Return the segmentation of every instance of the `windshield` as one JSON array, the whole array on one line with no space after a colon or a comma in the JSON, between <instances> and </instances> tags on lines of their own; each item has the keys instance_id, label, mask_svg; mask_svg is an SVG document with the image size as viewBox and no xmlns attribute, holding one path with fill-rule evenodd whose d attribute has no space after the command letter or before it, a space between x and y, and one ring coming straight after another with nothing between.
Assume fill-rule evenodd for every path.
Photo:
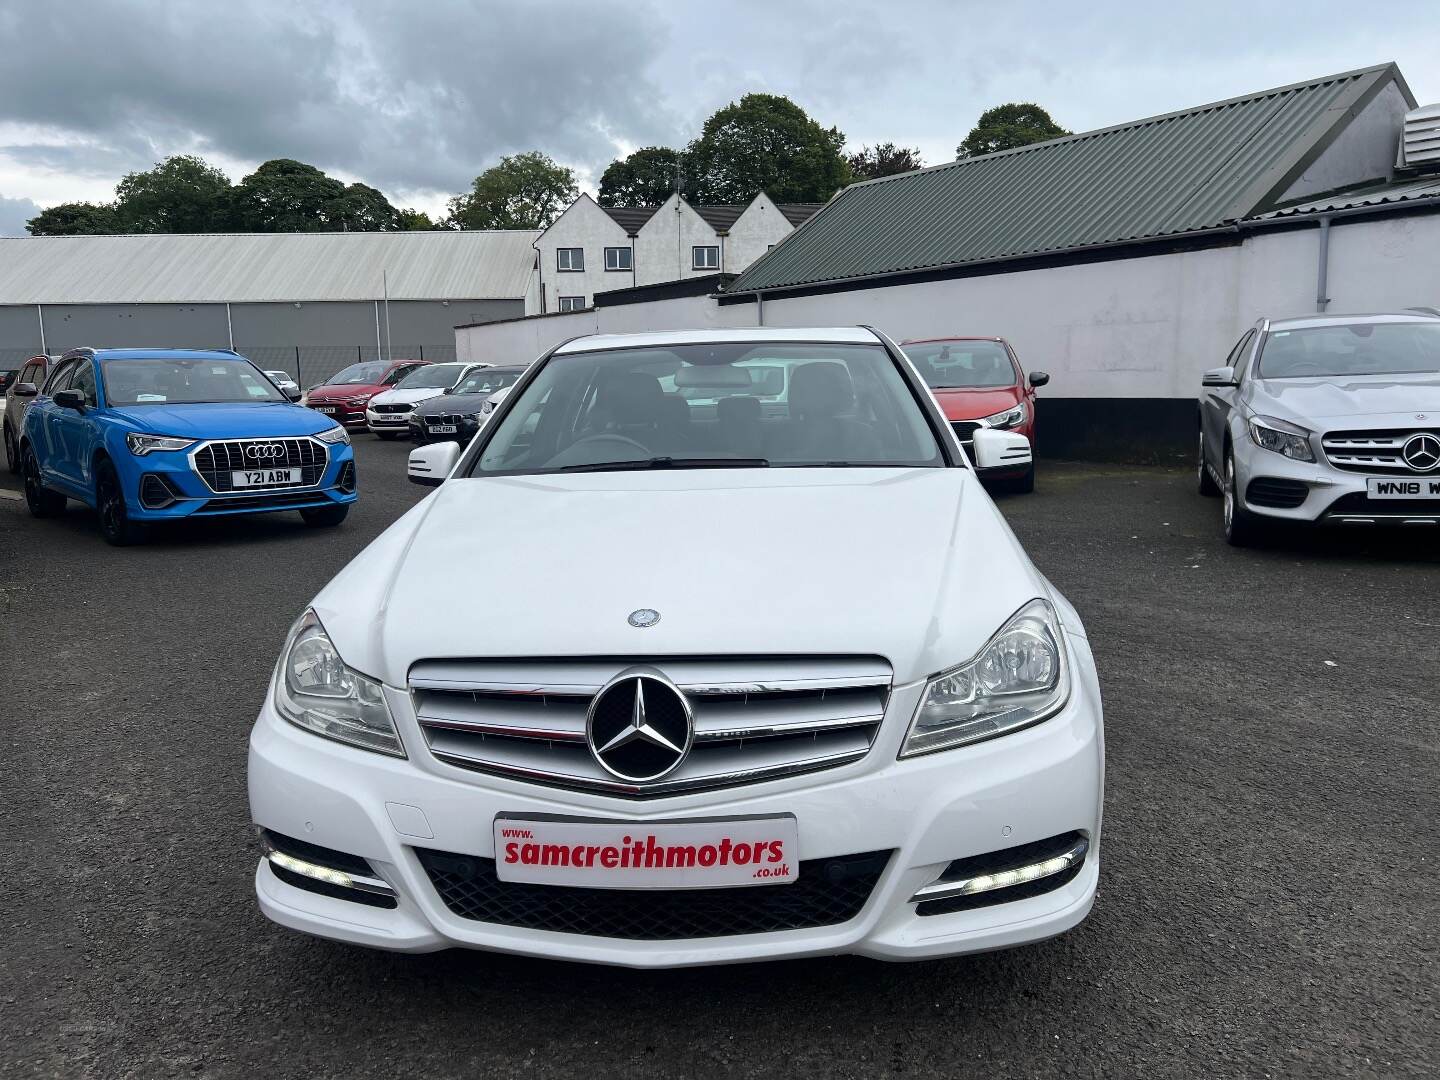
<instances>
[{"instance_id":1,"label":"windshield","mask_svg":"<svg viewBox=\"0 0 1440 1080\"><path fill-rule=\"evenodd\" d=\"M977 340L906 344L902 349L931 388L987 388L1013 386L1018 382L1018 375L1005 347L998 342Z\"/></svg>"},{"instance_id":2,"label":"windshield","mask_svg":"<svg viewBox=\"0 0 1440 1080\"><path fill-rule=\"evenodd\" d=\"M460 364L440 364L426 366L415 369L394 385L396 389L445 388L452 386L464 370L466 365Z\"/></svg>"},{"instance_id":3,"label":"windshield","mask_svg":"<svg viewBox=\"0 0 1440 1080\"><path fill-rule=\"evenodd\" d=\"M479 394L492 393L512 384L523 374L523 369L509 369L489 368L474 372L454 387L454 394Z\"/></svg>"},{"instance_id":4,"label":"windshield","mask_svg":"<svg viewBox=\"0 0 1440 1080\"><path fill-rule=\"evenodd\" d=\"M282 402L286 400L262 374L244 359L197 359L136 358L101 360L107 402L114 406L169 403L207 403Z\"/></svg>"},{"instance_id":5,"label":"windshield","mask_svg":"<svg viewBox=\"0 0 1440 1080\"><path fill-rule=\"evenodd\" d=\"M1266 336L1260 360L1259 375L1263 378L1289 378L1440 373L1440 319L1414 322L1340 324L1292 330L1276 330Z\"/></svg>"},{"instance_id":6,"label":"windshield","mask_svg":"<svg viewBox=\"0 0 1440 1080\"><path fill-rule=\"evenodd\" d=\"M770 343L711 343L555 355L511 404L474 467L478 473L584 471L613 469L796 466L943 466L944 458L923 412L892 358L878 345ZM752 377L752 368L782 368L781 393L763 397L755 392L777 380Z\"/></svg>"},{"instance_id":7,"label":"windshield","mask_svg":"<svg viewBox=\"0 0 1440 1080\"><path fill-rule=\"evenodd\" d=\"M349 366L330 378L324 385L342 385L346 384L363 385L371 385L379 383L388 366L385 362L365 362Z\"/></svg>"}]
</instances>

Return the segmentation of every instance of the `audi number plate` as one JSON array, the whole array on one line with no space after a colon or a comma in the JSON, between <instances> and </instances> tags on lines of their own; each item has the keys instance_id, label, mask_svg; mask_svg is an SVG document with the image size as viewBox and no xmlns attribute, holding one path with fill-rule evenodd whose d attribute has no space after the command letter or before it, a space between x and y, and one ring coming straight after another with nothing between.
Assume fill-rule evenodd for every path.
<instances>
[{"instance_id":1,"label":"audi number plate","mask_svg":"<svg viewBox=\"0 0 1440 1080\"><path fill-rule=\"evenodd\" d=\"M456 425L439 424L437 425L430 425L429 431L438 434L447 434L456 433L457 429Z\"/></svg>"},{"instance_id":2,"label":"audi number plate","mask_svg":"<svg viewBox=\"0 0 1440 1080\"><path fill-rule=\"evenodd\" d=\"M1427 499L1440 499L1440 475L1421 478L1367 478L1367 494L1370 499L1379 500L1393 499L1398 500Z\"/></svg>"},{"instance_id":3,"label":"audi number plate","mask_svg":"<svg viewBox=\"0 0 1440 1080\"><path fill-rule=\"evenodd\" d=\"M290 468L286 469L265 469L250 471L232 471L232 488L291 484L298 484L301 480L299 469Z\"/></svg>"},{"instance_id":4,"label":"audi number plate","mask_svg":"<svg viewBox=\"0 0 1440 1080\"><path fill-rule=\"evenodd\" d=\"M798 825L793 815L686 822L606 822L497 816L493 823L497 877L502 881L562 886L621 889L684 889L789 884L798 877Z\"/></svg>"}]
</instances>

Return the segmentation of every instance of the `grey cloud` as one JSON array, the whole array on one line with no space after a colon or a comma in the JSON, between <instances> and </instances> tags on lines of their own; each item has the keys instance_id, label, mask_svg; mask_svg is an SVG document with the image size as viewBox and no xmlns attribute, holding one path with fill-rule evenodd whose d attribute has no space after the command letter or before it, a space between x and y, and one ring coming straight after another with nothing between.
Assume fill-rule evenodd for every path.
<instances>
[{"instance_id":1,"label":"grey cloud","mask_svg":"<svg viewBox=\"0 0 1440 1080\"><path fill-rule=\"evenodd\" d=\"M28 235L25 227L28 220L34 217L40 212L41 208L31 200L22 198L7 198L0 195L0 237L15 237Z\"/></svg>"},{"instance_id":2,"label":"grey cloud","mask_svg":"<svg viewBox=\"0 0 1440 1080\"><path fill-rule=\"evenodd\" d=\"M646 76L647 61L665 43L665 26L651 7L562 0L512 5L442 0L419 4L382 0L340 5L253 0L245 4L157 3L145 7L78 0L66 4L14 4L0 14L0 38L26 43L0 66L0 117L81 136L98 143L117 175L180 149L249 161L287 155L352 174L383 188L458 190L502 154L535 148L588 167L601 166L613 153L607 130L636 141L672 140L679 126Z\"/></svg>"}]
</instances>

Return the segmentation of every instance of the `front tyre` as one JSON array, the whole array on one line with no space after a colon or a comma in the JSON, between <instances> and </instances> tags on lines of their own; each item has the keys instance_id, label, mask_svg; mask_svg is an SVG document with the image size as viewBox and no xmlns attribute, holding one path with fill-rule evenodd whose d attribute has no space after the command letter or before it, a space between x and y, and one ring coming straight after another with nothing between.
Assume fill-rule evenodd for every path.
<instances>
[{"instance_id":1,"label":"front tyre","mask_svg":"<svg viewBox=\"0 0 1440 1080\"><path fill-rule=\"evenodd\" d=\"M118 476L113 465L109 461L100 463L96 471L96 506L99 529L104 540L113 546L128 546L142 541L145 536L144 525L131 521Z\"/></svg>"},{"instance_id":2,"label":"front tyre","mask_svg":"<svg viewBox=\"0 0 1440 1080\"><path fill-rule=\"evenodd\" d=\"M1024 474L1011 482L1011 490L1017 493L1033 493L1035 486L1035 465L1033 460Z\"/></svg>"},{"instance_id":3,"label":"front tyre","mask_svg":"<svg viewBox=\"0 0 1440 1080\"><path fill-rule=\"evenodd\" d=\"M1263 523L1240 504L1233 452L1227 450L1225 466L1225 483L1223 491L1223 518L1225 538L1231 546L1244 547L1253 546L1262 540L1264 530Z\"/></svg>"},{"instance_id":4,"label":"front tyre","mask_svg":"<svg viewBox=\"0 0 1440 1080\"><path fill-rule=\"evenodd\" d=\"M349 504L340 504L331 506L306 509L299 511L306 525L313 528L324 528L337 526L344 522L349 512Z\"/></svg>"},{"instance_id":5,"label":"front tyre","mask_svg":"<svg viewBox=\"0 0 1440 1080\"><path fill-rule=\"evenodd\" d=\"M27 448L24 453L22 468L24 480L24 493L26 502L32 516L39 518L46 518L58 516L64 512L67 500L65 496L44 487L41 478L38 462L32 449Z\"/></svg>"},{"instance_id":6,"label":"front tyre","mask_svg":"<svg viewBox=\"0 0 1440 1080\"><path fill-rule=\"evenodd\" d=\"M17 441L13 430L7 421L3 427L3 437L8 471L12 474L20 474L22 463Z\"/></svg>"},{"instance_id":7,"label":"front tyre","mask_svg":"<svg viewBox=\"0 0 1440 1080\"><path fill-rule=\"evenodd\" d=\"M1206 454L1204 434L1202 430L1199 437L1199 443L1197 463L1197 490L1200 495L1210 497L1220 494L1220 490L1209 470Z\"/></svg>"}]
</instances>

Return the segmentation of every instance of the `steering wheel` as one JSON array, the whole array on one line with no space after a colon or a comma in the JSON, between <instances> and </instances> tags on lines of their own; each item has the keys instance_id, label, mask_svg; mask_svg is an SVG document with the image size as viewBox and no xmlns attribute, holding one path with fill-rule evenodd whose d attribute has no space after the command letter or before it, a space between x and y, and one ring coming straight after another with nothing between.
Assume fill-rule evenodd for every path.
<instances>
[{"instance_id":1,"label":"steering wheel","mask_svg":"<svg viewBox=\"0 0 1440 1080\"><path fill-rule=\"evenodd\" d=\"M582 464L597 463L608 460L634 460L633 455L616 458L590 453L576 453L584 448L592 451L598 447L613 448L615 452L636 451L648 459L652 452L639 442L622 435L611 433L599 433L581 438L546 462L546 467L557 467L570 464Z\"/></svg>"}]
</instances>

